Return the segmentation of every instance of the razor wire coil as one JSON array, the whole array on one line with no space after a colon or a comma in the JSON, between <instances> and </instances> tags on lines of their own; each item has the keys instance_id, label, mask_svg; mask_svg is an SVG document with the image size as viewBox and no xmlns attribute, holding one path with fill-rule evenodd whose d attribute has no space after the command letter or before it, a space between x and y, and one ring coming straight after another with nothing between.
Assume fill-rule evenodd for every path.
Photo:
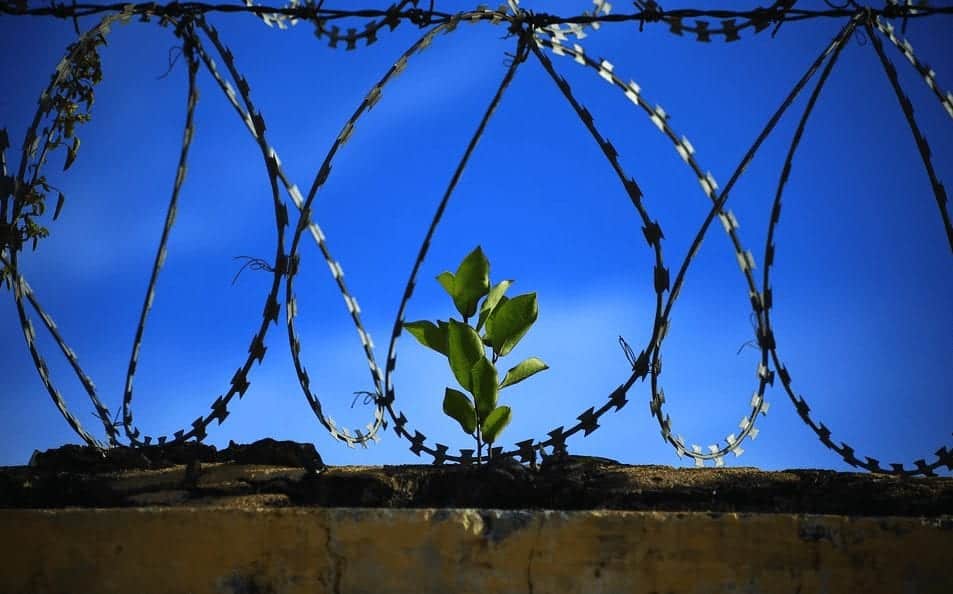
<instances>
[{"instance_id":1,"label":"razor wire coil","mask_svg":"<svg viewBox=\"0 0 953 594\"><path fill-rule=\"evenodd\" d=\"M299 386L319 422L337 441L366 447L389 422L415 455L427 454L435 464L475 462L473 449L450 453L449 445L428 442L426 434L409 428L409 418L396 407L397 393L392 379L406 310L432 239L468 159L522 62L533 56L560 90L611 166L636 210L655 262L651 277L656 303L650 338L637 357L623 340L633 371L601 404L582 411L574 425L555 427L545 438L517 441L513 450L493 446L491 454L533 463L540 454L565 452L567 439L577 433L592 434L604 413L625 407L629 388L640 378L651 385L650 409L663 437L681 457L722 466L727 454L741 455L743 440L757 437L756 420L770 408L764 394L777 376L797 412L823 444L851 465L875 472L903 475L932 475L941 465L953 471L953 453L946 446L937 450L934 461L914 460L912 468L893 462L885 469L876 458L859 459L850 445L834 443L826 424L813 420L806 399L794 393L790 371L780 362L770 316L775 301L770 282L783 193L799 143L812 111L846 41L862 26L870 39L915 140L952 250L953 230L946 191L931 161L931 152L880 38L888 39L918 73L946 111L953 118L953 93L942 91L934 72L915 56L911 44L897 35L889 19L906 20L953 13L953 7L933 7L888 0L881 9L850 2L820 10L799 9L796 0L778 0L768 7L749 10L665 10L656 2L635 2L636 12L618 14L607 0L595 0L593 9L569 18L523 10L518 0L508 0L504 6L446 13L418 0L402 0L385 9L341 10L295 0L283 8L253 4L155 3L96 5L79 3L29 7L25 1L0 0L0 14L46 16L75 19L106 14L99 23L78 38L58 65L26 135L19 169L14 177L7 173L6 134L0 135L0 167L8 188L0 206L0 269L11 286L23 334L42 383L71 428L88 444L100 449L121 444L116 421L97 395L95 387L18 268L20 245L13 234L24 207L24 188L34 188L49 152L58 146L54 124L39 133L40 122L56 110L51 99L97 50L114 24L138 20L172 26L182 44L188 67L186 114L180 155L164 225L133 342L123 394L121 424L129 444L139 447L205 438L211 421L225 422L232 398L246 394L253 363L264 359L267 329L280 320L279 292L284 278L286 329ZM176 217L178 196L185 180L189 149L195 132L194 113L198 97L196 74L203 65L247 127L265 162L275 212L276 242L274 265L262 266L273 275L258 329L251 338L246 359L231 378L229 389L210 404L210 412L183 428L156 438L141 434L132 414L133 385L146 323ZM452 33L461 22L504 24L517 43L512 59L441 200L422 241L397 311L383 371L377 362L372 339L363 326L359 304L346 285L342 266L332 255L325 233L314 219L313 200L331 174L333 158L352 135L361 117L381 99L384 87L406 69L411 58L430 47L437 35ZM761 32L774 25L773 35L782 24L821 18L846 19L846 24L803 75L763 129L721 191L711 173L701 168L689 139L675 132L664 109L647 101L639 84L619 77L611 61L589 57L580 41L606 23L666 24L673 35L691 34L699 42L740 40L743 31ZM368 92L335 138L305 197L284 170L276 149L267 142L265 119L252 102L250 85L236 66L234 56L205 17L211 13L252 13L269 25L284 28L307 20L331 48L357 49L377 42L379 33L408 22L425 31ZM729 237L748 289L761 357L756 372L758 386L736 431L706 448L689 442L675 431L661 383L661 349L686 272L716 217ZM673 281L662 255L663 232L660 223L649 216L638 183L620 166L619 154L545 52L577 62L617 89L668 138L712 205ZM299 303L293 285L301 267L300 244L306 230L312 236L337 286L359 338L375 390L373 419L362 429L341 428L325 411L302 361L302 342L295 325ZM819 77L803 111L782 168L768 226L760 287L754 277L755 259L738 236L739 221L726 205L730 192L766 138L818 70ZM26 310L26 302L39 317L84 387L106 432L107 444L95 439L73 414L53 382L36 344L36 329ZM291 222L281 191L286 193L299 214L287 252L284 235ZM364 26L343 29L334 22L356 20ZM224 63L227 76L218 69L215 55ZM78 140L66 158L74 159Z\"/></svg>"}]
</instances>

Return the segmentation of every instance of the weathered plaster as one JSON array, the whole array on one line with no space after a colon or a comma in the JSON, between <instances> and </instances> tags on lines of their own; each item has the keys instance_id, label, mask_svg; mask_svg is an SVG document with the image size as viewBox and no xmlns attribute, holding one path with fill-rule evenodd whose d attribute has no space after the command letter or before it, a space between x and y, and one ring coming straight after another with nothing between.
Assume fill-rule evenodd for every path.
<instances>
[{"instance_id":1,"label":"weathered plaster","mask_svg":"<svg viewBox=\"0 0 953 594\"><path fill-rule=\"evenodd\" d=\"M948 519L680 512L417 509L179 507L39 510L0 510L0 593L148 593L190 592L195 594L398 593L638 593L694 594L742 592L751 593L953 593L953 526Z\"/></svg>"}]
</instances>

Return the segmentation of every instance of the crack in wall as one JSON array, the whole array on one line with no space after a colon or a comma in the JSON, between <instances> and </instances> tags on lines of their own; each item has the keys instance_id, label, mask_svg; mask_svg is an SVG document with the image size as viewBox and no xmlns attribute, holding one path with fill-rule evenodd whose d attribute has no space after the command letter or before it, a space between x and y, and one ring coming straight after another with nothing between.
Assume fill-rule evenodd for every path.
<instances>
[{"instance_id":1,"label":"crack in wall","mask_svg":"<svg viewBox=\"0 0 953 594\"><path fill-rule=\"evenodd\" d=\"M526 575L527 583L527 594L534 594L533 573L533 563L538 550L538 548L542 534L543 525L548 515L544 513L537 517L537 524L535 537L531 546L528 558Z\"/></svg>"},{"instance_id":2,"label":"crack in wall","mask_svg":"<svg viewBox=\"0 0 953 594\"><path fill-rule=\"evenodd\" d=\"M341 594L341 583L347 560L345 556L337 552L337 540L334 535L334 522L328 522L326 526L327 532L327 538L326 542L327 554L330 561L329 567L331 572L330 581L331 590L333 594Z\"/></svg>"}]
</instances>

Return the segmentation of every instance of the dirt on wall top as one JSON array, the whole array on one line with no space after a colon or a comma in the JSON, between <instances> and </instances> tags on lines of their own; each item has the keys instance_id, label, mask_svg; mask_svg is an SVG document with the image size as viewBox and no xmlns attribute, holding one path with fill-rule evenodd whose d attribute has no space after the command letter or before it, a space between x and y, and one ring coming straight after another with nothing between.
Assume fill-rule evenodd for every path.
<instances>
[{"instance_id":1,"label":"dirt on wall top","mask_svg":"<svg viewBox=\"0 0 953 594\"><path fill-rule=\"evenodd\" d=\"M586 510L590 509L792 513L868 516L953 516L953 477L909 478L818 470L763 471L753 468L677 468L655 465L633 467L604 458L573 456L547 459L536 468L509 461L496 461L478 466L441 465L326 467L312 444L264 440L247 445L233 444L222 450L204 444L188 443L141 449L117 448L102 453L88 447L66 446L34 455L28 466L0 467L0 508L102 507L208 505L246 507L314 506L333 507L410 507Z\"/></svg>"}]
</instances>

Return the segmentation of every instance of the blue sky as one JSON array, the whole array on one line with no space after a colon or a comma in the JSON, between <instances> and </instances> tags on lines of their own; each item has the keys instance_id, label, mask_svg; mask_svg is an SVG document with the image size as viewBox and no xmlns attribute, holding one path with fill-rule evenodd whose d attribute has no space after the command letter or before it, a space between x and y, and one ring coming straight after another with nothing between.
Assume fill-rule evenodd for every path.
<instances>
[{"instance_id":1,"label":"blue sky","mask_svg":"<svg viewBox=\"0 0 953 594\"><path fill-rule=\"evenodd\" d=\"M841 440L884 462L911 462L953 442L953 324L951 251L914 142L871 43L858 36L847 44L807 128L785 195L784 214L778 230L772 319L782 358L816 415ZM501 442L537 439L595 405L631 373L616 340L621 333L638 352L649 338L653 313L652 262L635 212L603 155L541 66L532 58L521 66L464 174L435 238L408 310L408 319L445 319L454 311L434 278L479 244L491 260L491 279L515 278L514 293L538 292L540 319L510 358L541 356L551 369L502 393L515 415ZM102 51L104 80L97 88L92 122L80 128L80 156L66 175L56 154L45 171L68 199L47 240L21 257L21 269L112 410L119 407L133 335L175 173L185 111L186 73L183 59L163 79L176 38L156 25L117 26ZM243 361L272 278L249 270L232 285L239 254L273 259L275 235L269 185L257 147L208 74L203 71L188 176L139 362L133 406L138 425L148 434L169 434L205 413ZM361 308L382 366L394 316L421 240L454 168L503 74L515 43L501 29L482 22L440 37L385 89L383 98L359 123L315 202L315 214ZM835 20L784 24L776 36L746 32L740 42L701 44L659 26L611 25L582 40L587 55L610 59L620 77L637 81L647 99L664 107L673 129L691 139L699 164L723 184L793 84L845 23ZM283 32L246 15L212 16L268 123L268 137L295 183L306 189L342 125L374 83L421 32L406 24L359 51L332 50L304 23ZM748 411L760 353L741 346L753 339L747 290L727 236L714 224L688 275L663 348L663 383L675 431L701 446L722 440ZM646 208L664 229L666 263L675 272L710 205L693 174L646 116L596 74L564 57L552 58L644 191ZM250 373L251 388L222 427L211 427L207 442L221 446L267 436L313 442L332 464L412 463L419 460L390 429L371 448L350 450L333 441L316 421L297 384L283 323L268 331L268 357ZM358 338L320 252L306 241L296 287L304 359L317 396L340 424L362 428L371 418L371 407L352 404L352 391L372 389ZM24 464L32 451L77 441L43 389L24 343L11 292L2 292L0 304L0 465ZM73 35L71 23L42 18L0 18L0 124L10 132L13 164L40 93ZM406 336L398 343L397 402L414 428L455 449L474 445L440 409L443 388L454 383L446 361ZM773 408L759 423L761 433L731 465L849 469L800 421L779 385L766 392ZM684 464L662 440L648 409L648 384L638 382L621 412L604 415L599 432L569 441L570 451L608 456L630 463ZM729 206L741 223L739 234L760 265L777 177L807 94L786 115L730 195ZM952 120L898 50L886 45L930 145L940 181L953 184ZM946 90L953 85L951 17L911 20L906 36ZM91 405L48 335L38 340L58 387L88 430L103 435ZM581 2L524 2L525 6L567 14L589 8Z\"/></svg>"}]
</instances>

